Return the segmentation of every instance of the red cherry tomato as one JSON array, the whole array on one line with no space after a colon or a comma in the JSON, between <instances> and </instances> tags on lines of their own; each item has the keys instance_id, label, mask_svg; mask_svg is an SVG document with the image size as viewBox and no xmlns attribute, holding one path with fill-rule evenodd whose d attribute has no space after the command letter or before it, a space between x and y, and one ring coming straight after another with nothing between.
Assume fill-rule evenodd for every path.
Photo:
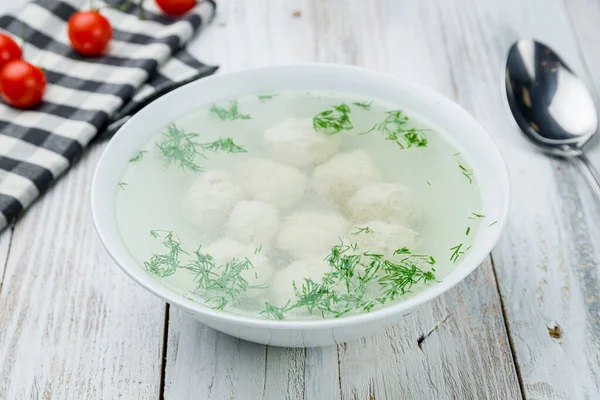
<instances>
[{"instance_id":1,"label":"red cherry tomato","mask_svg":"<svg viewBox=\"0 0 600 400\"><path fill-rule=\"evenodd\" d=\"M160 9L167 14L173 16L178 16L182 15L186 13L190 10L197 4L197 0L155 0Z\"/></svg>"},{"instance_id":2,"label":"red cherry tomato","mask_svg":"<svg viewBox=\"0 0 600 400\"><path fill-rule=\"evenodd\" d=\"M79 11L74 13L68 20L68 35L72 46L79 54L86 55L97 56L103 53L112 37L112 28L109 21L97 11Z\"/></svg>"},{"instance_id":3,"label":"red cherry tomato","mask_svg":"<svg viewBox=\"0 0 600 400\"><path fill-rule=\"evenodd\" d=\"M5 101L12 106L20 108L29 108L37 105L41 102L46 86L46 78L44 72L39 68L23 60L13 60L6 64L0 73L0 93Z\"/></svg>"},{"instance_id":4,"label":"red cherry tomato","mask_svg":"<svg viewBox=\"0 0 600 400\"><path fill-rule=\"evenodd\" d=\"M0 70L10 61L21 59L22 55L22 51L18 44L9 36L0 32Z\"/></svg>"}]
</instances>

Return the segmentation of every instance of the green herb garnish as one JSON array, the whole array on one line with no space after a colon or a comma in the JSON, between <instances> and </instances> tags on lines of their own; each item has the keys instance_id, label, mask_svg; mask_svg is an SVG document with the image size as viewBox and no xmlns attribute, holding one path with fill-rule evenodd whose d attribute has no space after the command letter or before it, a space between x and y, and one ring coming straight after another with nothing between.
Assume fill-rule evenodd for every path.
<instances>
[{"instance_id":1,"label":"green herb garnish","mask_svg":"<svg viewBox=\"0 0 600 400\"><path fill-rule=\"evenodd\" d=\"M148 152L145 150L141 150L136 153L137 154L128 161L131 163L140 161L144 158L142 157Z\"/></svg>"},{"instance_id":2,"label":"green herb garnish","mask_svg":"<svg viewBox=\"0 0 600 400\"><path fill-rule=\"evenodd\" d=\"M347 131L353 129L354 126L350 119L350 108L345 104L341 104L336 106L332 106L331 108L321 112L313 118L313 127L315 131L323 131L328 134L332 135L342 131Z\"/></svg>"},{"instance_id":3,"label":"green herb garnish","mask_svg":"<svg viewBox=\"0 0 600 400\"><path fill-rule=\"evenodd\" d=\"M490 227L498 223L498 221L495 221L491 223L488 227Z\"/></svg>"},{"instance_id":4,"label":"green herb garnish","mask_svg":"<svg viewBox=\"0 0 600 400\"><path fill-rule=\"evenodd\" d=\"M166 277L174 274L177 269L181 267L180 260L180 255L187 254L181 247L180 239L170 231L162 231L154 230L149 233L155 238L160 238L163 234L163 244L168 250L168 252L164 254L153 254L149 261L143 263L148 272L158 277Z\"/></svg>"},{"instance_id":5,"label":"green herb garnish","mask_svg":"<svg viewBox=\"0 0 600 400\"><path fill-rule=\"evenodd\" d=\"M121 190L125 190L125 189L129 184L125 182L119 182L118 185Z\"/></svg>"},{"instance_id":6,"label":"green herb garnish","mask_svg":"<svg viewBox=\"0 0 600 400\"><path fill-rule=\"evenodd\" d=\"M477 213L471 213L474 217L479 218L485 218L485 215Z\"/></svg>"},{"instance_id":7,"label":"green herb garnish","mask_svg":"<svg viewBox=\"0 0 600 400\"><path fill-rule=\"evenodd\" d=\"M251 114L241 114L238 109L238 100L234 100L230 102L229 109L223 107L217 106L215 103L210 109L210 111L218 116L222 121L243 119L244 120L251 119Z\"/></svg>"},{"instance_id":8,"label":"green herb garnish","mask_svg":"<svg viewBox=\"0 0 600 400\"><path fill-rule=\"evenodd\" d=\"M460 168L463 175L468 179L470 184L472 184L473 181L472 176L473 178L473 173L461 164L459 164L459 168Z\"/></svg>"},{"instance_id":9,"label":"green herb garnish","mask_svg":"<svg viewBox=\"0 0 600 400\"><path fill-rule=\"evenodd\" d=\"M366 234L375 232L372 229L367 226L363 228L356 227L354 232L350 233L353 235L356 235L364 233Z\"/></svg>"},{"instance_id":10,"label":"green herb garnish","mask_svg":"<svg viewBox=\"0 0 600 400\"><path fill-rule=\"evenodd\" d=\"M235 144L232 138L221 138L216 141L202 144L201 146L206 150L214 152L221 151L227 153L244 153L248 151L241 146Z\"/></svg>"},{"instance_id":11,"label":"green herb garnish","mask_svg":"<svg viewBox=\"0 0 600 400\"><path fill-rule=\"evenodd\" d=\"M368 102L364 101L365 102L355 102L352 104L358 107L362 108L366 110L370 110L372 105L372 101Z\"/></svg>"},{"instance_id":12,"label":"green herb garnish","mask_svg":"<svg viewBox=\"0 0 600 400\"><path fill-rule=\"evenodd\" d=\"M196 172L202 171L202 167L196 163L197 156L206 159L204 153L207 151L215 152L220 151L228 153L234 153L247 152L244 148L234 143L233 139L229 138L220 138L214 142L201 143L197 141L199 134L186 132L183 128L179 128L174 124L170 124L163 133L163 139L157 146L166 162L167 167L174 163L178 165L181 169L185 169Z\"/></svg>"},{"instance_id":13,"label":"green herb garnish","mask_svg":"<svg viewBox=\"0 0 600 400\"><path fill-rule=\"evenodd\" d=\"M428 181L425 182L430 186L432 186L430 182Z\"/></svg>"},{"instance_id":14,"label":"green herb garnish","mask_svg":"<svg viewBox=\"0 0 600 400\"><path fill-rule=\"evenodd\" d=\"M277 307L273 305L266 301L265 304L265 310L261 311L261 314L264 314L270 317L276 319L281 320L284 318L284 314L287 310L288 312L288 307L290 303L289 301L282 307Z\"/></svg>"},{"instance_id":15,"label":"green herb garnish","mask_svg":"<svg viewBox=\"0 0 600 400\"><path fill-rule=\"evenodd\" d=\"M374 131L379 132L385 135L385 139L395 142L401 149L407 149L413 147L426 147L428 142L422 130L414 127L409 128L405 126L409 123L409 118L403 114L403 110L386 111L387 117L381 123L377 123L368 131L362 134L366 134Z\"/></svg>"},{"instance_id":16,"label":"green herb garnish","mask_svg":"<svg viewBox=\"0 0 600 400\"><path fill-rule=\"evenodd\" d=\"M262 94L257 96L258 100L262 100L260 101L272 99L274 97L279 95L277 94Z\"/></svg>"},{"instance_id":17,"label":"green herb garnish","mask_svg":"<svg viewBox=\"0 0 600 400\"><path fill-rule=\"evenodd\" d=\"M464 251L461 251L462 247L463 247L463 243L460 243L460 244L449 249L453 252L449 260L455 263L458 259L460 256L464 254Z\"/></svg>"},{"instance_id":18,"label":"green herb garnish","mask_svg":"<svg viewBox=\"0 0 600 400\"><path fill-rule=\"evenodd\" d=\"M468 236L471 230L471 229L469 226L466 230L466 231L465 235Z\"/></svg>"},{"instance_id":19,"label":"green herb garnish","mask_svg":"<svg viewBox=\"0 0 600 400\"><path fill-rule=\"evenodd\" d=\"M254 267L248 258L241 260L234 259L221 265L217 264L211 255L202 253L200 248L194 252L196 259L189 264L183 267L194 275L194 280L197 286L193 293L202 295L209 304L213 303L213 308L219 309L223 309L231 302L238 300L240 296L250 288L257 288L257 286L250 286L246 279L242 277L242 273L247 270Z\"/></svg>"},{"instance_id":20,"label":"green herb garnish","mask_svg":"<svg viewBox=\"0 0 600 400\"><path fill-rule=\"evenodd\" d=\"M260 247L255 248L254 254L257 254L261 252L262 250L262 245L258 246Z\"/></svg>"}]
</instances>

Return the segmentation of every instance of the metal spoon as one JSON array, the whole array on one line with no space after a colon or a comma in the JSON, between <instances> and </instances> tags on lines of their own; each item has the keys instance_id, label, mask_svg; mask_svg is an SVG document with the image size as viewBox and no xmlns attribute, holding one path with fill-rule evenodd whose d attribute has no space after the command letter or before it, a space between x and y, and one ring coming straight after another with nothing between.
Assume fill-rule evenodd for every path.
<instances>
[{"instance_id":1,"label":"metal spoon","mask_svg":"<svg viewBox=\"0 0 600 400\"><path fill-rule=\"evenodd\" d=\"M576 163L581 169L596 196L600 201L600 176L583 152L583 147L598 130L598 117L594 102L584 83L580 80L552 49L534 40L520 40L510 48L506 64L505 79L507 100L514 118L526 137L545 151L553 155L565 157Z\"/></svg>"}]
</instances>

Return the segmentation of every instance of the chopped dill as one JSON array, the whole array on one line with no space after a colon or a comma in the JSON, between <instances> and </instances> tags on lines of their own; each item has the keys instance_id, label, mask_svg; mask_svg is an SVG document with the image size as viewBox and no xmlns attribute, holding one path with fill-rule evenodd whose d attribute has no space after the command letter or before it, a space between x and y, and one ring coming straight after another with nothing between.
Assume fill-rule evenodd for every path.
<instances>
[{"instance_id":1,"label":"chopped dill","mask_svg":"<svg viewBox=\"0 0 600 400\"><path fill-rule=\"evenodd\" d=\"M230 102L229 109L222 107L218 106L215 104L210 108L210 112L216 114L222 121L231 120L236 120L240 119L245 120L251 119L251 114L241 114L238 109L238 100L234 100Z\"/></svg>"},{"instance_id":2,"label":"chopped dill","mask_svg":"<svg viewBox=\"0 0 600 400\"><path fill-rule=\"evenodd\" d=\"M330 253L325 259L331 268L320 281L305 278L301 284L294 282L295 303L288 303L280 308L268 303L262 313L273 318L282 319L286 311L298 308L304 308L311 314L317 312L324 316L328 315L337 318L355 310L370 311L378 304L384 304L395 299L399 296L408 293L415 284L422 283L426 284L436 279L434 267L428 270L422 268L423 263L434 265L436 261L432 256L412 254L408 248L396 249L394 255L405 255L401 259L392 261L385 259L383 255L360 251L357 243L345 244L340 237L340 244L333 246Z\"/></svg>"},{"instance_id":3,"label":"chopped dill","mask_svg":"<svg viewBox=\"0 0 600 400\"><path fill-rule=\"evenodd\" d=\"M158 277L166 277L174 274L178 268L181 268L180 259L180 255L187 254L181 247L180 239L170 231L162 231L154 230L149 233L155 238L161 238L162 233L163 244L168 250L168 252L164 254L153 254L149 261L144 262L144 264L146 271Z\"/></svg>"},{"instance_id":4,"label":"chopped dill","mask_svg":"<svg viewBox=\"0 0 600 400\"><path fill-rule=\"evenodd\" d=\"M146 150L141 150L137 152L136 155L129 160L130 163L137 162L141 161L147 152Z\"/></svg>"},{"instance_id":5,"label":"chopped dill","mask_svg":"<svg viewBox=\"0 0 600 400\"><path fill-rule=\"evenodd\" d=\"M495 221L493 222L489 225L487 226L490 227L496 225L498 222L499 221Z\"/></svg>"},{"instance_id":6,"label":"chopped dill","mask_svg":"<svg viewBox=\"0 0 600 400\"><path fill-rule=\"evenodd\" d=\"M163 133L164 139L157 145L163 157L165 158L167 167L173 163L178 164L181 169L186 169L197 172L203 169L195 163L195 158L199 156L203 157L201 144L195 141L200 136L196 133L189 133L171 123Z\"/></svg>"},{"instance_id":7,"label":"chopped dill","mask_svg":"<svg viewBox=\"0 0 600 400\"><path fill-rule=\"evenodd\" d=\"M350 108L345 104L336 105L332 106L331 108L321 112L314 117L313 118L313 127L315 131L323 131L328 134L332 135L342 131L347 131L353 129L354 126L350 119Z\"/></svg>"},{"instance_id":8,"label":"chopped dill","mask_svg":"<svg viewBox=\"0 0 600 400\"><path fill-rule=\"evenodd\" d=\"M272 99L274 97L278 96L278 94L261 94L257 96L258 100L262 100L260 101Z\"/></svg>"},{"instance_id":9,"label":"chopped dill","mask_svg":"<svg viewBox=\"0 0 600 400\"><path fill-rule=\"evenodd\" d=\"M125 182L119 182L118 185L121 190L125 190L125 189L129 184Z\"/></svg>"},{"instance_id":10,"label":"chopped dill","mask_svg":"<svg viewBox=\"0 0 600 400\"><path fill-rule=\"evenodd\" d=\"M284 318L284 314L288 309L287 307L289 306L290 302L286 303L287 304L282 307L278 307L273 305L266 301L265 302L265 310L261 311L261 314L264 314L272 318L276 319L281 320Z\"/></svg>"},{"instance_id":11,"label":"chopped dill","mask_svg":"<svg viewBox=\"0 0 600 400\"><path fill-rule=\"evenodd\" d=\"M470 184L474 183L473 182L473 178L472 180L473 175L472 171L469 170L461 164L459 164L459 168L460 168L463 175L468 179Z\"/></svg>"},{"instance_id":12,"label":"chopped dill","mask_svg":"<svg viewBox=\"0 0 600 400\"><path fill-rule=\"evenodd\" d=\"M366 111L370 110L372 105L373 101L368 102L364 101L362 102L357 102L351 103L354 105L363 109L368 110Z\"/></svg>"},{"instance_id":13,"label":"chopped dill","mask_svg":"<svg viewBox=\"0 0 600 400\"><path fill-rule=\"evenodd\" d=\"M426 183L430 186L431 186L433 185L429 182L431 181L426 181Z\"/></svg>"},{"instance_id":14,"label":"chopped dill","mask_svg":"<svg viewBox=\"0 0 600 400\"><path fill-rule=\"evenodd\" d=\"M469 227L467 227L465 235L468 236L471 230L471 228Z\"/></svg>"},{"instance_id":15,"label":"chopped dill","mask_svg":"<svg viewBox=\"0 0 600 400\"><path fill-rule=\"evenodd\" d=\"M233 138L220 138L213 142L206 143L201 145L204 149L210 151L214 152L221 151L227 153L244 153L248 151L245 148L234 143Z\"/></svg>"},{"instance_id":16,"label":"chopped dill","mask_svg":"<svg viewBox=\"0 0 600 400\"><path fill-rule=\"evenodd\" d=\"M453 252L449 260L455 263L458 259L460 256L464 254L464 251L461 251L462 247L463 247L463 243L460 243L460 244L449 249Z\"/></svg>"},{"instance_id":17,"label":"chopped dill","mask_svg":"<svg viewBox=\"0 0 600 400\"><path fill-rule=\"evenodd\" d=\"M458 152L454 154L452 155L454 156L460 156L461 154L462 153Z\"/></svg>"},{"instance_id":18,"label":"chopped dill","mask_svg":"<svg viewBox=\"0 0 600 400\"><path fill-rule=\"evenodd\" d=\"M228 153L236 153L247 152L244 148L238 145L230 138L220 138L214 142L201 143L197 141L199 134L186 132L183 128L179 128L174 124L170 124L163 133L163 139L157 146L166 162L167 167L173 164L177 164L181 169L199 172L203 170L201 166L196 163L197 156L206 159L204 153L207 151L215 152L220 151Z\"/></svg>"},{"instance_id":19,"label":"chopped dill","mask_svg":"<svg viewBox=\"0 0 600 400\"><path fill-rule=\"evenodd\" d=\"M385 139L395 142L401 149L407 149L413 147L426 147L428 142L422 130L414 127L409 128L405 126L409 123L409 118L403 114L403 110L386 111L387 117L381 122L376 124L368 131L361 134L366 134L374 131L379 132L385 135Z\"/></svg>"},{"instance_id":20,"label":"chopped dill","mask_svg":"<svg viewBox=\"0 0 600 400\"><path fill-rule=\"evenodd\" d=\"M194 252L196 259L189 264L183 267L194 275L194 280L197 286L193 293L203 295L208 304L212 303L214 308L223 310L230 302L238 300L240 296L250 288L257 286L250 286L247 280L241 275L244 271L254 267L248 258L241 260L233 259L221 265L217 264L211 255L202 253L200 248Z\"/></svg>"},{"instance_id":21,"label":"chopped dill","mask_svg":"<svg viewBox=\"0 0 600 400\"><path fill-rule=\"evenodd\" d=\"M364 233L366 234L375 232L372 229L367 226L363 228L356 227L354 232L350 233L353 235L356 235Z\"/></svg>"},{"instance_id":22,"label":"chopped dill","mask_svg":"<svg viewBox=\"0 0 600 400\"><path fill-rule=\"evenodd\" d=\"M257 254L261 252L262 250L262 245L258 246L260 247L255 248L254 253L255 254Z\"/></svg>"},{"instance_id":23,"label":"chopped dill","mask_svg":"<svg viewBox=\"0 0 600 400\"><path fill-rule=\"evenodd\" d=\"M485 218L485 215L483 214L475 213L471 213L474 217L479 218Z\"/></svg>"}]
</instances>

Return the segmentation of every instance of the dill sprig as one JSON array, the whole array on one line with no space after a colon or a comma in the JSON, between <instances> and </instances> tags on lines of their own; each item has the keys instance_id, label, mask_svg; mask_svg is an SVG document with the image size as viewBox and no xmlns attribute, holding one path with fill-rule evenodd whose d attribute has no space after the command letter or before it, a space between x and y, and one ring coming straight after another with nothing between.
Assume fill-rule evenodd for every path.
<instances>
[{"instance_id":1,"label":"dill sprig","mask_svg":"<svg viewBox=\"0 0 600 400\"><path fill-rule=\"evenodd\" d=\"M200 135L196 133L187 132L182 128L177 127L175 124L170 124L163 133L163 139L157 146L166 162L167 167L174 163L179 165L181 169L199 172L203 170L201 166L196 163L197 156L206 159L204 153L207 151L216 152L220 151L228 153L236 153L247 152L245 148L235 143L232 138L220 138L212 142L201 143L197 141Z\"/></svg>"},{"instance_id":2,"label":"dill sprig","mask_svg":"<svg viewBox=\"0 0 600 400\"><path fill-rule=\"evenodd\" d=\"M470 214L477 218L485 218L485 215L484 214L476 213L472 213Z\"/></svg>"},{"instance_id":3,"label":"dill sprig","mask_svg":"<svg viewBox=\"0 0 600 400\"><path fill-rule=\"evenodd\" d=\"M222 121L231 120L236 120L240 119L244 120L251 119L251 114L243 114L239 112L238 107L238 101L236 100L231 101L228 109L223 107L218 106L215 104L210 108L210 112L216 114Z\"/></svg>"},{"instance_id":4,"label":"dill sprig","mask_svg":"<svg viewBox=\"0 0 600 400\"><path fill-rule=\"evenodd\" d=\"M368 102L364 101L362 102L357 102L351 103L356 106L364 109L368 111L369 109L370 111L373 101Z\"/></svg>"},{"instance_id":5,"label":"dill sprig","mask_svg":"<svg viewBox=\"0 0 600 400\"><path fill-rule=\"evenodd\" d=\"M137 162L141 161L147 152L146 150L141 150L137 152L136 155L129 160L130 163Z\"/></svg>"},{"instance_id":6,"label":"dill sprig","mask_svg":"<svg viewBox=\"0 0 600 400\"><path fill-rule=\"evenodd\" d=\"M490 227L496 225L498 222L499 221L495 221L493 222L489 225L487 226Z\"/></svg>"},{"instance_id":7,"label":"dill sprig","mask_svg":"<svg viewBox=\"0 0 600 400\"><path fill-rule=\"evenodd\" d=\"M163 254L153 254L149 261L144 262L145 270L158 277L166 277L174 274L177 269L181 267L180 260L180 255L187 254L181 247L180 239L171 231L164 231L154 230L149 233L155 238L163 238L163 244L168 250L168 252Z\"/></svg>"},{"instance_id":8,"label":"dill sprig","mask_svg":"<svg viewBox=\"0 0 600 400\"><path fill-rule=\"evenodd\" d=\"M257 96L258 100L260 100L260 101L272 99L274 97L278 96L278 94L260 94L258 95Z\"/></svg>"},{"instance_id":9,"label":"dill sprig","mask_svg":"<svg viewBox=\"0 0 600 400\"><path fill-rule=\"evenodd\" d=\"M166 161L166 165L169 166L173 163L178 164L181 169L187 169L196 172L202 171L202 168L194 162L197 156L204 157L202 145L196 141L200 134L186 132L183 128L179 128L174 124L170 124L163 133L163 140L157 145L163 157Z\"/></svg>"},{"instance_id":10,"label":"dill sprig","mask_svg":"<svg viewBox=\"0 0 600 400\"><path fill-rule=\"evenodd\" d=\"M458 259L459 257L465 253L465 251L462 251L463 243L461 243L449 249L452 251L453 251L450 257L450 262L451 260L454 264Z\"/></svg>"},{"instance_id":11,"label":"dill sprig","mask_svg":"<svg viewBox=\"0 0 600 400\"><path fill-rule=\"evenodd\" d=\"M459 167L463 175L468 179L470 184L474 183L473 182L473 172L471 171L461 164L459 164Z\"/></svg>"},{"instance_id":12,"label":"dill sprig","mask_svg":"<svg viewBox=\"0 0 600 400\"><path fill-rule=\"evenodd\" d=\"M311 314L318 312L325 316L339 317L356 310L371 311L377 304L385 304L410 291L413 286L419 283L428 283L435 280L435 268L423 269L421 264L435 265L435 259L431 256L413 253L407 248L397 249L393 255L405 255L398 260L386 260L383 255L360 251L359 247L356 243L346 244L340 238L340 244L334 245L325 260L330 265L330 270L326 272L320 281L305 278L300 284L293 282L293 287L296 300L280 307L267 303L263 314L276 319L283 319L285 312L298 308L304 308Z\"/></svg>"},{"instance_id":13,"label":"dill sprig","mask_svg":"<svg viewBox=\"0 0 600 400\"><path fill-rule=\"evenodd\" d=\"M201 252L200 248L194 252L196 259L191 261L188 265L183 267L193 274L196 285L195 294L201 294L208 303L212 303L216 309L223 309L231 302L238 300L240 296L250 288L256 286L250 286L248 282L242 275L244 271L254 267L248 258L241 260L233 259L222 265L218 265L212 256Z\"/></svg>"},{"instance_id":14,"label":"dill sprig","mask_svg":"<svg viewBox=\"0 0 600 400\"><path fill-rule=\"evenodd\" d=\"M471 228L469 227L467 227L465 235L468 236L470 234Z\"/></svg>"},{"instance_id":15,"label":"dill sprig","mask_svg":"<svg viewBox=\"0 0 600 400\"><path fill-rule=\"evenodd\" d=\"M414 127L410 127L405 126L409 123L409 118L403 114L403 110L386 111L387 116L382 122L374 124L374 126L368 131L362 134L366 134L374 131L379 132L385 135L385 139L395 142L401 149L407 149L413 147L423 147L427 146L428 142L423 130Z\"/></svg>"},{"instance_id":16,"label":"dill sprig","mask_svg":"<svg viewBox=\"0 0 600 400\"><path fill-rule=\"evenodd\" d=\"M356 227L354 232L351 233L352 235L356 235L364 233L366 234L375 232L372 229L367 226L366 226L362 228L360 227Z\"/></svg>"},{"instance_id":17,"label":"dill sprig","mask_svg":"<svg viewBox=\"0 0 600 400\"><path fill-rule=\"evenodd\" d=\"M341 104L336 106L332 106L331 108L321 112L314 117L313 118L313 127L315 131L323 131L328 134L332 135L342 131L347 131L353 129L354 126L350 119L350 108L345 104Z\"/></svg>"},{"instance_id":18,"label":"dill sprig","mask_svg":"<svg viewBox=\"0 0 600 400\"><path fill-rule=\"evenodd\" d=\"M201 146L206 150L214 152L221 151L227 153L244 153L248 151L245 148L234 143L233 138L220 138L213 142L205 143Z\"/></svg>"},{"instance_id":19,"label":"dill sprig","mask_svg":"<svg viewBox=\"0 0 600 400\"><path fill-rule=\"evenodd\" d=\"M129 184L125 182L119 182L118 185L121 190L125 190L125 189Z\"/></svg>"},{"instance_id":20,"label":"dill sprig","mask_svg":"<svg viewBox=\"0 0 600 400\"><path fill-rule=\"evenodd\" d=\"M283 307L278 307L273 305L266 301L265 302L265 310L261 311L260 314L264 314L268 316L269 317L280 320L284 319L284 313L289 310L288 309L290 302L289 300Z\"/></svg>"}]
</instances>

